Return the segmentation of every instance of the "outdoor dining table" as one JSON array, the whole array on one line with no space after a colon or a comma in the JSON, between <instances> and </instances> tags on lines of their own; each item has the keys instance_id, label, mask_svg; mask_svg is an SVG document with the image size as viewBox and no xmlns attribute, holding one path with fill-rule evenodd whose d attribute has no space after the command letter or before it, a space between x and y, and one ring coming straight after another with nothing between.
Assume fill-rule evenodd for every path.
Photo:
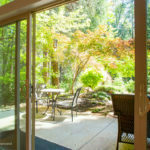
<instances>
[{"instance_id":1,"label":"outdoor dining table","mask_svg":"<svg viewBox=\"0 0 150 150\"><path fill-rule=\"evenodd\" d=\"M50 88L48 89L42 89L41 91L42 93L46 93L47 95L47 99L48 97L46 112L45 110L44 115L48 110L50 106L50 102L52 105L52 111L51 115L54 122L55 118L55 111L56 105L57 97L59 94L64 92L64 90L62 89L54 89ZM50 98L50 95L52 95L52 98ZM56 98L55 96L56 94Z\"/></svg>"}]
</instances>

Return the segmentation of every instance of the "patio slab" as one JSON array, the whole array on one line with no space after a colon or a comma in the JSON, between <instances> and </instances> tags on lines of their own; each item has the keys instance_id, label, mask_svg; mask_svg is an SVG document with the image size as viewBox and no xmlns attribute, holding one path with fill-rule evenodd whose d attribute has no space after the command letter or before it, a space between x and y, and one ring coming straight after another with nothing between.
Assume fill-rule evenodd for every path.
<instances>
[{"instance_id":1,"label":"patio slab","mask_svg":"<svg viewBox=\"0 0 150 150\"><path fill-rule=\"evenodd\" d=\"M100 116L91 114L86 115L84 114L74 118L74 122L71 121L71 117L67 115L62 117L58 116L56 117L56 121L51 121L51 119L49 118L43 121L36 121L36 136L46 140L60 145L66 148L68 148L74 150L116 150L117 132L117 119L109 116L109 117ZM130 144L127 144L119 143L119 150L134 150L134 146Z\"/></svg>"},{"instance_id":2,"label":"patio slab","mask_svg":"<svg viewBox=\"0 0 150 150\"><path fill-rule=\"evenodd\" d=\"M76 150L103 150L107 149L115 150L116 145L117 133L117 120L114 118L95 115L80 115L77 117L75 117L74 122L72 122L70 117L67 116L62 122L52 121L37 121L36 124L36 136L58 144L71 149Z\"/></svg>"}]
</instances>

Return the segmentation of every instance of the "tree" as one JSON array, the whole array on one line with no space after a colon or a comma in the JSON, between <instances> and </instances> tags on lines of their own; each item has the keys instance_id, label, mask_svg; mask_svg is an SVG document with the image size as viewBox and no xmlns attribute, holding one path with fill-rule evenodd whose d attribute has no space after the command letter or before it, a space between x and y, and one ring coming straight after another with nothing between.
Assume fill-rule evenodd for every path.
<instances>
[{"instance_id":1,"label":"tree","mask_svg":"<svg viewBox=\"0 0 150 150\"><path fill-rule=\"evenodd\" d=\"M43 12L37 16L37 23L39 26L37 27L38 31L37 37L38 45L38 49L42 49L43 53L43 77L45 85L47 83L49 74L48 75L49 70L48 63L51 62L51 71L50 71L52 74L52 84L58 86L58 65L57 60L58 62L57 54L61 57L58 53L56 53L53 47L53 40L56 39L58 40L59 47L58 45L57 52L58 50L61 55L61 51L65 50L63 49L65 48L61 45L64 45L63 42L66 43L68 39L67 39L65 35L70 36L76 29L80 29L86 27L84 26L88 26L89 22L85 17L85 15L79 14L84 10L80 9L80 8L72 12L69 12L67 13L64 6L48 11Z\"/></svg>"},{"instance_id":2,"label":"tree","mask_svg":"<svg viewBox=\"0 0 150 150\"><path fill-rule=\"evenodd\" d=\"M76 31L73 35L71 39L71 41L68 45L68 48L65 54L66 59L69 60L69 64L71 62L72 69L74 76L73 74L73 79L71 87L71 91L73 92L73 88L75 83L76 82L79 75L84 69L89 62L91 57L94 57L99 60L100 58L103 59L105 58L105 60L111 56L115 58L116 59L120 60L124 59L125 56L129 56L132 60L134 53L134 45L132 40L126 41L119 38L114 38L111 33L112 32L108 31L106 27L101 25L97 30L96 28L93 32L91 31L87 31L87 33L84 33L80 31Z\"/></svg>"},{"instance_id":3,"label":"tree","mask_svg":"<svg viewBox=\"0 0 150 150\"><path fill-rule=\"evenodd\" d=\"M14 0L1 0L0 2L0 6L2 6Z\"/></svg>"},{"instance_id":4,"label":"tree","mask_svg":"<svg viewBox=\"0 0 150 150\"><path fill-rule=\"evenodd\" d=\"M124 0L120 1L116 0L112 0L112 6L111 4L112 10L113 16L111 17L115 18L110 22L107 22L113 27L115 34L116 32L116 37L120 37L122 39L129 40L129 39L134 37L134 2L133 0L129 0L125 1Z\"/></svg>"},{"instance_id":5,"label":"tree","mask_svg":"<svg viewBox=\"0 0 150 150\"><path fill-rule=\"evenodd\" d=\"M80 0L78 3L78 5L83 7L84 11L83 12L84 15L85 13L90 20L90 25L89 27L84 29L83 31L86 31L88 29L92 31L96 29L99 25L106 25L107 23L107 17L109 8L108 3L109 5L108 1L104 0L94 0L96 1L90 0Z\"/></svg>"},{"instance_id":6,"label":"tree","mask_svg":"<svg viewBox=\"0 0 150 150\"><path fill-rule=\"evenodd\" d=\"M93 89L97 86L100 81L102 81L103 76L96 70L89 70L85 72L84 72L81 77L81 82L82 82L84 86L89 87Z\"/></svg>"},{"instance_id":7,"label":"tree","mask_svg":"<svg viewBox=\"0 0 150 150\"><path fill-rule=\"evenodd\" d=\"M15 26L14 24L12 25L6 26L0 29L0 64L0 84L1 90L0 94L1 104L6 105L14 104L14 99L15 101L14 95L15 75L15 40ZM11 98L10 96L11 94Z\"/></svg>"}]
</instances>

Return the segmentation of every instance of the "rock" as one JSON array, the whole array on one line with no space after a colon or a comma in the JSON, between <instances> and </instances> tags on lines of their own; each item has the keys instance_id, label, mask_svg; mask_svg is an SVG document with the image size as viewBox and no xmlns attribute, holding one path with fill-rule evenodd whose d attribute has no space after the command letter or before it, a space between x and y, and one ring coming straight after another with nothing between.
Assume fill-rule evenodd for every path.
<instances>
[{"instance_id":1,"label":"rock","mask_svg":"<svg viewBox=\"0 0 150 150\"><path fill-rule=\"evenodd\" d=\"M93 92L92 88L88 87L85 87L84 90L85 93Z\"/></svg>"}]
</instances>

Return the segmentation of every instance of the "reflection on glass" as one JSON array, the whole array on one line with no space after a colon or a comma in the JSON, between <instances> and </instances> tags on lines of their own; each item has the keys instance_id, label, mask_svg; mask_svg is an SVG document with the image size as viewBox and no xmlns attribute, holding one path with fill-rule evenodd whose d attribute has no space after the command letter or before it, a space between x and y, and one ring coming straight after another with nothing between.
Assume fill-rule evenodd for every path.
<instances>
[{"instance_id":1,"label":"reflection on glass","mask_svg":"<svg viewBox=\"0 0 150 150\"><path fill-rule=\"evenodd\" d=\"M0 136L0 149L4 149L9 148L14 149L14 141L15 117L15 35L16 29L14 24L1 28L0 29Z\"/></svg>"}]
</instances>

